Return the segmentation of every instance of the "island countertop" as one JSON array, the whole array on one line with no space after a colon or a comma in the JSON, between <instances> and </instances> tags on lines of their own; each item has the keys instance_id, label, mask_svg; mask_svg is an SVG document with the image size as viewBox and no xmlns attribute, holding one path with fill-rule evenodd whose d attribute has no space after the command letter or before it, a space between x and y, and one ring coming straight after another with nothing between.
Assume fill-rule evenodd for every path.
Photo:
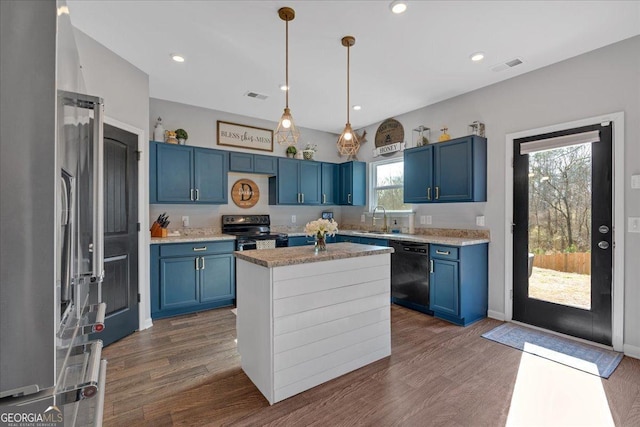
<instances>
[{"instance_id":1,"label":"island countertop","mask_svg":"<svg viewBox=\"0 0 640 427\"><path fill-rule=\"evenodd\" d=\"M394 253L393 248L349 243L335 243L327 245L327 251L316 253L314 246L306 246L244 251L235 251L236 258L244 260L254 264L269 268L333 260L374 255L389 253Z\"/></svg>"}]
</instances>

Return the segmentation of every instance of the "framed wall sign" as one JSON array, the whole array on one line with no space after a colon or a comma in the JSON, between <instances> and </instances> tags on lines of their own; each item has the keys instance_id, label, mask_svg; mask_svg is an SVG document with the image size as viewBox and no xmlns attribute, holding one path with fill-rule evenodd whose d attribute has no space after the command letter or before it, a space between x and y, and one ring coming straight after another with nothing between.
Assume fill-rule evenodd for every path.
<instances>
[{"instance_id":1,"label":"framed wall sign","mask_svg":"<svg viewBox=\"0 0 640 427\"><path fill-rule=\"evenodd\" d=\"M273 130L221 121L217 121L217 145L230 146L249 149L273 152Z\"/></svg>"},{"instance_id":2,"label":"framed wall sign","mask_svg":"<svg viewBox=\"0 0 640 427\"><path fill-rule=\"evenodd\" d=\"M258 185L253 181L249 179L240 179L233 184L231 191L232 200L239 208L250 208L256 205L259 200L260 194Z\"/></svg>"}]
</instances>

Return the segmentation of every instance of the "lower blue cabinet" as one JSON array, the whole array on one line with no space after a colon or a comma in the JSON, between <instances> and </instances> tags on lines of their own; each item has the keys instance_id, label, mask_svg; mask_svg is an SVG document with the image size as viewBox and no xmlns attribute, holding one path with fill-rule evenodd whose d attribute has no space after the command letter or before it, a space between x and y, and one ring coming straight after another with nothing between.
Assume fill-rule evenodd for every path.
<instances>
[{"instance_id":1,"label":"lower blue cabinet","mask_svg":"<svg viewBox=\"0 0 640 427\"><path fill-rule=\"evenodd\" d=\"M235 262L233 253L235 241L223 241L221 242L208 242L165 244L155 244L151 246L151 314L153 319L168 317L218 307L231 305L235 304Z\"/></svg>"},{"instance_id":2,"label":"lower blue cabinet","mask_svg":"<svg viewBox=\"0 0 640 427\"><path fill-rule=\"evenodd\" d=\"M315 243L314 238L310 236L290 236L288 239L288 246L291 247L299 246L314 245ZM336 243L336 236L327 236L326 243Z\"/></svg>"},{"instance_id":3,"label":"lower blue cabinet","mask_svg":"<svg viewBox=\"0 0 640 427\"><path fill-rule=\"evenodd\" d=\"M336 236L336 242L346 242L362 244L388 247L389 245L388 240L384 239L377 238L373 238L361 236L343 235L340 234Z\"/></svg>"},{"instance_id":4,"label":"lower blue cabinet","mask_svg":"<svg viewBox=\"0 0 640 427\"><path fill-rule=\"evenodd\" d=\"M481 244L458 247L430 244L430 308L435 316L459 325L466 326L486 317L488 306L488 244Z\"/></svg>"}]
</instances>

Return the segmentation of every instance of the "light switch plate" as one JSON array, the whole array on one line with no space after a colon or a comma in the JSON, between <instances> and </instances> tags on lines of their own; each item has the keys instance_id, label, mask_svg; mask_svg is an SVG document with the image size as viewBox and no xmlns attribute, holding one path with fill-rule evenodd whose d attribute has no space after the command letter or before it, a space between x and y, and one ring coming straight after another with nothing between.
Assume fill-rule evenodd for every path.
<instances>
[{"instance_id":1,"label":"light switch plate","mask_svg":"<svg viewBox=\"0 0 640 427\"><path fill-rule=\"evenodd\" d=\"M432 217L431 215L427 215L426 218L426 223L427 225L431 225L432 223Z\"/></svg>"},{"instance_id":2,"label":"light switch plate","mask_svg":"<svg viewBox=\"0 0 640 427\"><path fill-rule=\"evenodd\" d=\"M182 216L182 219L181 217L183 227L189 227L190 222L189 221L189 216Z\"/></svg>"},{"instance_id":3,"label":"light switch plate","mask_svg":"<svg viewBox=\"0 0 640 427\"><path fill-rule=\"evenodd\" d=\"M291 217L291 221L292 223L296 223L297 220L296 215L292 215Z\"/></svg>"},{"instance_id":4,"label":"light switch plate","mask_svg":"<svg viewBox=\"0 0 640 427\"><path fill-rule=\"evenodd\" d=\"M426 216L422 215L420 217L420 223L421 225L425 225L426 223Z\"/></svg>"},{"instance_id":5,"label":"light switch plate","mask_svg":"<svg viewBox=\"0 0 640 427\"><path fill-rule=\"evenodd\" d=\"M476 216L476 225L479 226L485 226L485 216L481 215L482 216Z\"/></svg>"},{"instance_id":6,"label":"light switch plate","mask_svg":"<svg viewBox=\"0 0 640 427\"><path fill-rule=\"evenodd\" d=\"M631 180L631 188L634 189L640 189L640 174L636 175L632 175Z\"/></svg>"},{"instance_id":7,"label":"light switch plate","mask_svg":"<svg viewBox=\"0 0 640 427\"><path fill-rule=\"evenodd\" d=\"M361 221L363 224L365 221L365 214L361 214L360 222Z\"/></svg>"},{"instance_id":8,"label":"light switch plate","mask_svg":"<svg viewBox=\"0 0 640 427\"><path fill-rule=\"evenodd\" d=\"M628 232L633 233L640 233L640 217L629 217L628 220Z\"/></svg>"}]
</instances>

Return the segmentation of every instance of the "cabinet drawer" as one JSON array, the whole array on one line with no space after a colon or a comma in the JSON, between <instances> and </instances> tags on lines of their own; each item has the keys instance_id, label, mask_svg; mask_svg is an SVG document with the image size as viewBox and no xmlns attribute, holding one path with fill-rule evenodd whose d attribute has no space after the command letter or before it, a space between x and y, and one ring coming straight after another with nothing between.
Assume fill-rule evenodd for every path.
<instances>
[{"instance_id":1,"label":"cabinet drawer","mask_svg":"<svg viewBox=\"0 0 640 427\"><path fill-rule=\"evenodd\" d=\"M433 258L453 260L459 260L459 248L455 247L430 244L430 257Z\"/></svg>"},{"instance_id":2,"label":"cabinet drawer","mask_svg":"<svg viewBox=\"0 0 640 427\"><path fill-rule=\"evenodd\" d=\"M198 242L174 244L164 244L160 245L160 257L175 256L191 256L189 255L197 256L206 254L225 253L230 253L234 251L235 247L235 241L222 241L218 242L207 241L203 242Z\"/></svg>"}]
</instances>

